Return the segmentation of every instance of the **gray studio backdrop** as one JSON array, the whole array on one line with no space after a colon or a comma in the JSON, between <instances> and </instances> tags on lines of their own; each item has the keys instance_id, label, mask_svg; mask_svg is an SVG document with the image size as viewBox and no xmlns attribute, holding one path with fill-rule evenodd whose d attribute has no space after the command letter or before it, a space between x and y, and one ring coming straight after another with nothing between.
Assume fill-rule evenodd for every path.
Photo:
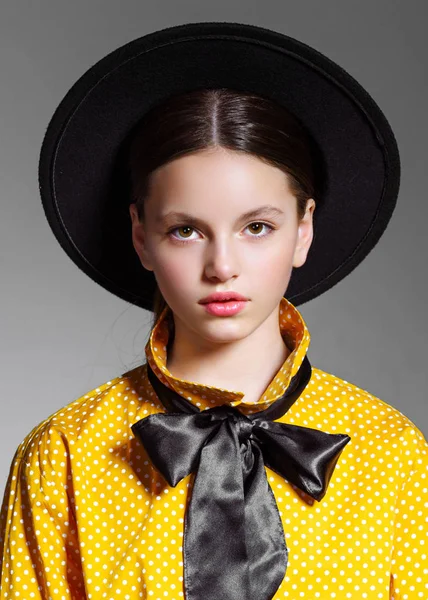
<instances>
[{"instance_id":1,"label":"gray studio backdrop","mask_svg":"<svg viewBox=\"0 0 428 600\"><path fill-rule=\"evenodd\" d=\"M71 85L91 65L116 47L156 29L181 23L210 20L236 21L273 28L308 43L339 63L364 85L385 112L397 137L402 159L402 182L397 208L383 237L365 261L351 275L322 296L300 307L312 337L308 355L313 365L353 383L402 411L428 436L427 385L427 247L428 201L426 193L427 79L425 3L405 0L311 1L191 1L169 2L69 0L21 1L3 0L0 11L0 71L1 76L0 129L1 217L0 221L1 349L0 491L2 495L14 450L32 428L60 408L94 388L142 362L152 314L114 297L83 274L60 248L45 219L38 191L37 168L40 147L50 116Z\"/></svg>"}]
</instances>

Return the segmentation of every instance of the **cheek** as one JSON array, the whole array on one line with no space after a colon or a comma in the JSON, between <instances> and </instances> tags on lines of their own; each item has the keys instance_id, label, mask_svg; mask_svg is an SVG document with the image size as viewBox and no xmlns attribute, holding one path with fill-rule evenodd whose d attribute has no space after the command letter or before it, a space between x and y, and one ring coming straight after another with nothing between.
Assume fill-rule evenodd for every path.
<instances>
[{"instance_id":1,"label":"cheek","mask_svg":"<svg viewBox=\"0 0 428 600\"><path fill-rule=\"evenodd\" d=\"M265 246L263 241L260 245L254 244L255 248L251 248L245 255L245 259L248 264L252 265L253 269L273 271L278 270L287 270L287 265L293 261L295 239L291 236L284 235L276 238L275 243L270 243L269 239Z\"/></svg>"},{"instance_id":2,"label":"cheek","mask_svg":"<svg viewBox=\"0 0 428 600\"><path fill-rule=\"evenodd\" d=\"M267 290L277 289L281 291L289 280L293 267L294 249L295 240L291 232L289 236L285 235L277 239L275 244L267 244L265 248L250 253L246 258L246 267L247 271L256 277L259 285Z\"/></svg>"},{"instance_id":3,"label":"cheek","mask_svg":"<svg viewBox=\"0 0 428 600\"><path fill-rule=\"evenodd\" d=\"M196 275L198 266L195 261L195 257L190 254L171 249L171 252L158 253L155 258L154 267L156 278L159 284L163 283L164 288L176 288L178 283L182 285Z\"/></svg>"}]
</instances>

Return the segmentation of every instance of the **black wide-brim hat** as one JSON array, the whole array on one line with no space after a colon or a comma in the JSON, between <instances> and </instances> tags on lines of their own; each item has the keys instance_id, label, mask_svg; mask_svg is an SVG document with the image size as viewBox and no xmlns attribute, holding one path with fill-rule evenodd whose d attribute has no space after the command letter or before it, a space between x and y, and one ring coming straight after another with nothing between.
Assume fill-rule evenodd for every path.
<instances>
[{"instance_id":1,"label":"black wide-brim hat","mask_svg":"<svg viewBox=\"0 0 428 600\"><path fill-rule=\"evenodd\" d=\"M357 81L339 66L308 45L280 33L254 25L224 22L204 22L173 26L138 38L113 51L90 68L72 87L58 106L48 126L42 145L39 166L39 186L46 217L60 245L80 269L96 282L118 297L151 311L156 283L154 274L143 267L132 243L129 186L124 165L124 144L131 131L147 111L170 96L195 89L224 87L259 94L283 105L297 117L310 135L316 162L318 192L321 200L314 213L314 237L304 266L293 269L285 297L296 306L312 299L329 289L349 274L370 252L383 234L395 207L399 188L400 164L397 144L388 121L376 103Z\"/></svg>"}]
</instances>

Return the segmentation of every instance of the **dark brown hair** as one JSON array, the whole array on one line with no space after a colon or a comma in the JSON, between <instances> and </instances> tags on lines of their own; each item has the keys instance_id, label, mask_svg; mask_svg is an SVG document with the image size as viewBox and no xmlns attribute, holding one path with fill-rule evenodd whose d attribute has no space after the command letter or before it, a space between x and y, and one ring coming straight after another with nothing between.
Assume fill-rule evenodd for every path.
<instances>
[{"instance_id":1,"label":"dark brown hair","mask_svg":"<svg viewBox=\"0 0 428 600\"><path fill-rule=\"evenodd\" d=\"M300 222L304 215L308 198L315 198L313 160L309 136L294 115L277 103L255 94L232 90L227 88L211 89L204 88L173 96L150 110L137 125L132 133L129 149L128 167L132 202L136 203L137 213L140 221L144 220L144 203L149 194L151 172L179 157L210 148L221 147L255 156L266 163L281 169L287 176L291 190L297 201L297 217ZM167 303L157 287L154 299L154 325ZM173 335L173 321L170 313L169 325Z\"/></svg>"}]
</instances>

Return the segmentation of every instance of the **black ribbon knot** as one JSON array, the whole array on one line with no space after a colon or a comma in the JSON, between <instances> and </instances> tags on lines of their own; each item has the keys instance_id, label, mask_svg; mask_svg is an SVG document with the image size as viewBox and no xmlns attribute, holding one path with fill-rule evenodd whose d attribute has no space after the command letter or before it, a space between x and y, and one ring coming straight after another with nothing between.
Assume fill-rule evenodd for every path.
<instances>
[{"instance_id":1,"label":"black ribbon knot","mask_svg":"<svg viewBox=\"0 0 428 600\"><path fill-rule=\"evenodd\" d=\"M158 397L169 412L153 414L140 420L130 427L144 446L153 464L172 487L176 486L179 481L191 473L196 472L190 500L185 517L183 549L186 600L271 600L283 580L288 562L288 552L281 519L274 495L267 479L265 465L318 501L323 498L341 452L351 438L345 434L330 434L319 430L273 421L283 415L298 398L310 379L312 370L306 355L301 366L284 394L266 409L247 415L226 404L200 411L197 407L163 384L155 375L147 362L148 377Z\"/></svg>"}]
</instances>

